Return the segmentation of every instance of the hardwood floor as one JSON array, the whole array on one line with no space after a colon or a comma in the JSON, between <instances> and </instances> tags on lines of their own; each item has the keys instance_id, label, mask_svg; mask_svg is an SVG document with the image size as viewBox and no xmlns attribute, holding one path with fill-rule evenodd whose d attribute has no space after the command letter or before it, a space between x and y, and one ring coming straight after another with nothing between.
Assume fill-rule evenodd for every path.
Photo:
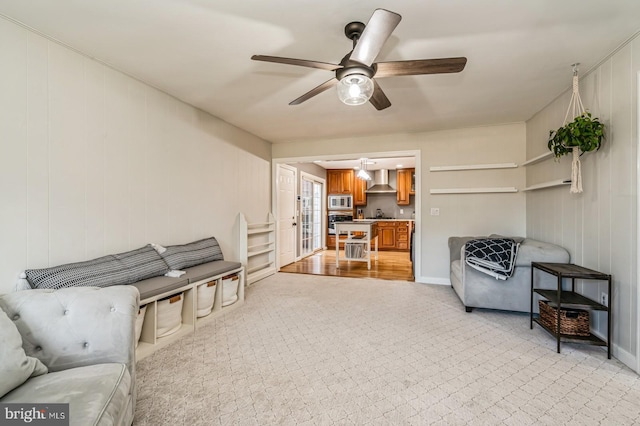
<instances>
[{"instance_id":1,"label":"hardwood floor","mask_svg":"<svg viewBox=\"0 0 640 426\"><path fill-rule=\"evenodd\" d=\"M335 250L331 249L322 251L281 268L279 272L337 276L359 278L376 278L381 279L414 281L411 264L408 252L383 251L379 252L379 259L376 261L372 259L371 264L371 270L367 270L367 262L347 261L343 259L343 252L341 249L341 255L340 268L336 268L335 257Z\"/></svg>"}]
</instances>

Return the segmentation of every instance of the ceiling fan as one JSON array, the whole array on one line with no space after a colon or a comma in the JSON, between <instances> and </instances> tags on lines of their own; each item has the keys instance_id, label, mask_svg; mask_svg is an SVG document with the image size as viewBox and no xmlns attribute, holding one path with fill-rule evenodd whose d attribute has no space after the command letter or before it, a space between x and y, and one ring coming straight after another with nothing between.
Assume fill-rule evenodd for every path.
<instances>
[{"instance_id":1,"label":"ceiling fan","mask_svg":"<svg viewBox=\"0 0 640 426\"><path fill-rule=\"evenodd\" d=\"M360 105L368 101L378 110L382 110L392 105L375 78L383 78L396 76L447 73L457 73L464 69L468 59L461 57L382 62L374 62L386 41L399 23L402 17L398 14L384 9L376 9L366 25L361 22L351 22L345 26L345 35L353 41L353 49L337 64L308 60L262 55L252 55L251 60L279 63L326 70L335 72L335 77L325 82L289 103L289 105L297 105L337 85L339 100L348 105Z\"/></svg>"}]
</instances>

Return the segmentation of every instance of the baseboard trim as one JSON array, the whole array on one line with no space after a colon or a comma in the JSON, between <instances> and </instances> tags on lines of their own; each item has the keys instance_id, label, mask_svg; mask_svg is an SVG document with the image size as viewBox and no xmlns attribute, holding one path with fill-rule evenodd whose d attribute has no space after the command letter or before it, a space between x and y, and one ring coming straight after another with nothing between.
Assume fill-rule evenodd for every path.
<instances>
[{"instance_id":1,"label":"baseboard trim","mask_svg":"<svg viewBox=\"0 0 640 426\"><path fill-rule=\"evenodd\" d=\"M632 370L638 373L637 369L636 371L637 361L636 356L625 350L620 347L614 343L612 346L612 355Z\"/></svg>"},{"instance_id":2,"label":"baseboard trim","mask_svg":"<svg viewBox=\"0 0 640 426\"><path fill-rule=\"evenodd\" d=\"M425 284L444 285L449 286L451 285L450 281L451 280L447 278L427 277L416 277L415 280L416 282Z\"/></svg>"},{"instance_id":3,"label":"baseboard trim","mask_svg":"<svg viewBox=\"0 0 640 426\"><path fill-rule=\"evenodd\" d=\"M635 366L637 366L637 358L631 353L627 351L614 343L611 351L612 357L614 357L627 366L636 373L640 373L640 371L636 370ZM591 329L593 334L601 339L606 342L607 338L605 335L596 330ZM603 350L606 354L606 347L603 347Z\"/></svg>"}]
</instances>

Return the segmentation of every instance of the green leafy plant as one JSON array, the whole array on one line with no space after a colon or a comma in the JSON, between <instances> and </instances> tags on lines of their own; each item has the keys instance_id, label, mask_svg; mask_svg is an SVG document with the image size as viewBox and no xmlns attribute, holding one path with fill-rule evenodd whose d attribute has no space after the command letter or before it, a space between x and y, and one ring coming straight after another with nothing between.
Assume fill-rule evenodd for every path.
<instances>
[{"instance_id":1,"label":"green leafy plant","mask_svg":"<svg viewBox=\"0 0 640 426\"><path fill-rule=\"evenodd\" d=\"M593 118L589 112L584 112L573 121L554 131L550 131L548 147L554 154L557 159L564 155L572 152L573 148L577 147L582 153L597 150L599 149L604 138L604 125L597 118Z\"/></svg>"}]
</instances>

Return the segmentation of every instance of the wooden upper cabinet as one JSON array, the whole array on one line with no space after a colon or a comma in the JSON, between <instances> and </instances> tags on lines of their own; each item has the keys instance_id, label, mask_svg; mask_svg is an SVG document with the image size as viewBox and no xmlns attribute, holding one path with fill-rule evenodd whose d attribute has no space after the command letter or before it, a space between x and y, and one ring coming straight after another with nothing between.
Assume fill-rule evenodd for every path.
<instances>
[{"instance_id":1,"label":"wooden upper cabinet","mask_svg":"<svg viewBox=\"0 0 640 426\"><path fill-rule=\"evenodd\" d=\"M342 170L331 169L327 170L327 174L328 186L327 185L328 194L345 194L352 195L354 188L354 172L352 169Z\"/></svg>"},{"instance_id":2,"label":"wooden upper cabinet","mask_svg":"<svg viewBox=\"0 0 640 426\"><path fill-rule=\"evenodd\" d=\"M332 194L341 193L342 189L342 180L341 173L337 170L327 170L327 193Z\"/></svg>"},{"instance_id":3,"label":"wooden upper cabinet","mask_svg":"<svg viewBox=\"0 0 640 426\"><path fill-rule=\"evenodd\" d=\"M354 179L354 196L353 200L354 202L354 206L365 206L367 203L367 196L366 192L367 188L367 181L356 177Z\"/></svg>"},{"instance_id":4,"label":"wooden upper cabinet","mask_svg":"<svg viewBox=\"0 0 640 426\"><path fill-rule=\"evenodd\" d=\"M410 195L415 194L415 169L398 169L397 172L397 205L410 205Z\"/></svg>"},{"instance_id":5,"label":"wooden upper cabinet","mask_svg":"<svg viewBox=\"0 0 640 426\"><path fill-rule=\"evenodd\" d=\"M354 170L350 169L351 170L343 170L342 173L342 182L343 192L341 193L348 194L353 194L354 188Z\"/></svg>"}]
</instances>

